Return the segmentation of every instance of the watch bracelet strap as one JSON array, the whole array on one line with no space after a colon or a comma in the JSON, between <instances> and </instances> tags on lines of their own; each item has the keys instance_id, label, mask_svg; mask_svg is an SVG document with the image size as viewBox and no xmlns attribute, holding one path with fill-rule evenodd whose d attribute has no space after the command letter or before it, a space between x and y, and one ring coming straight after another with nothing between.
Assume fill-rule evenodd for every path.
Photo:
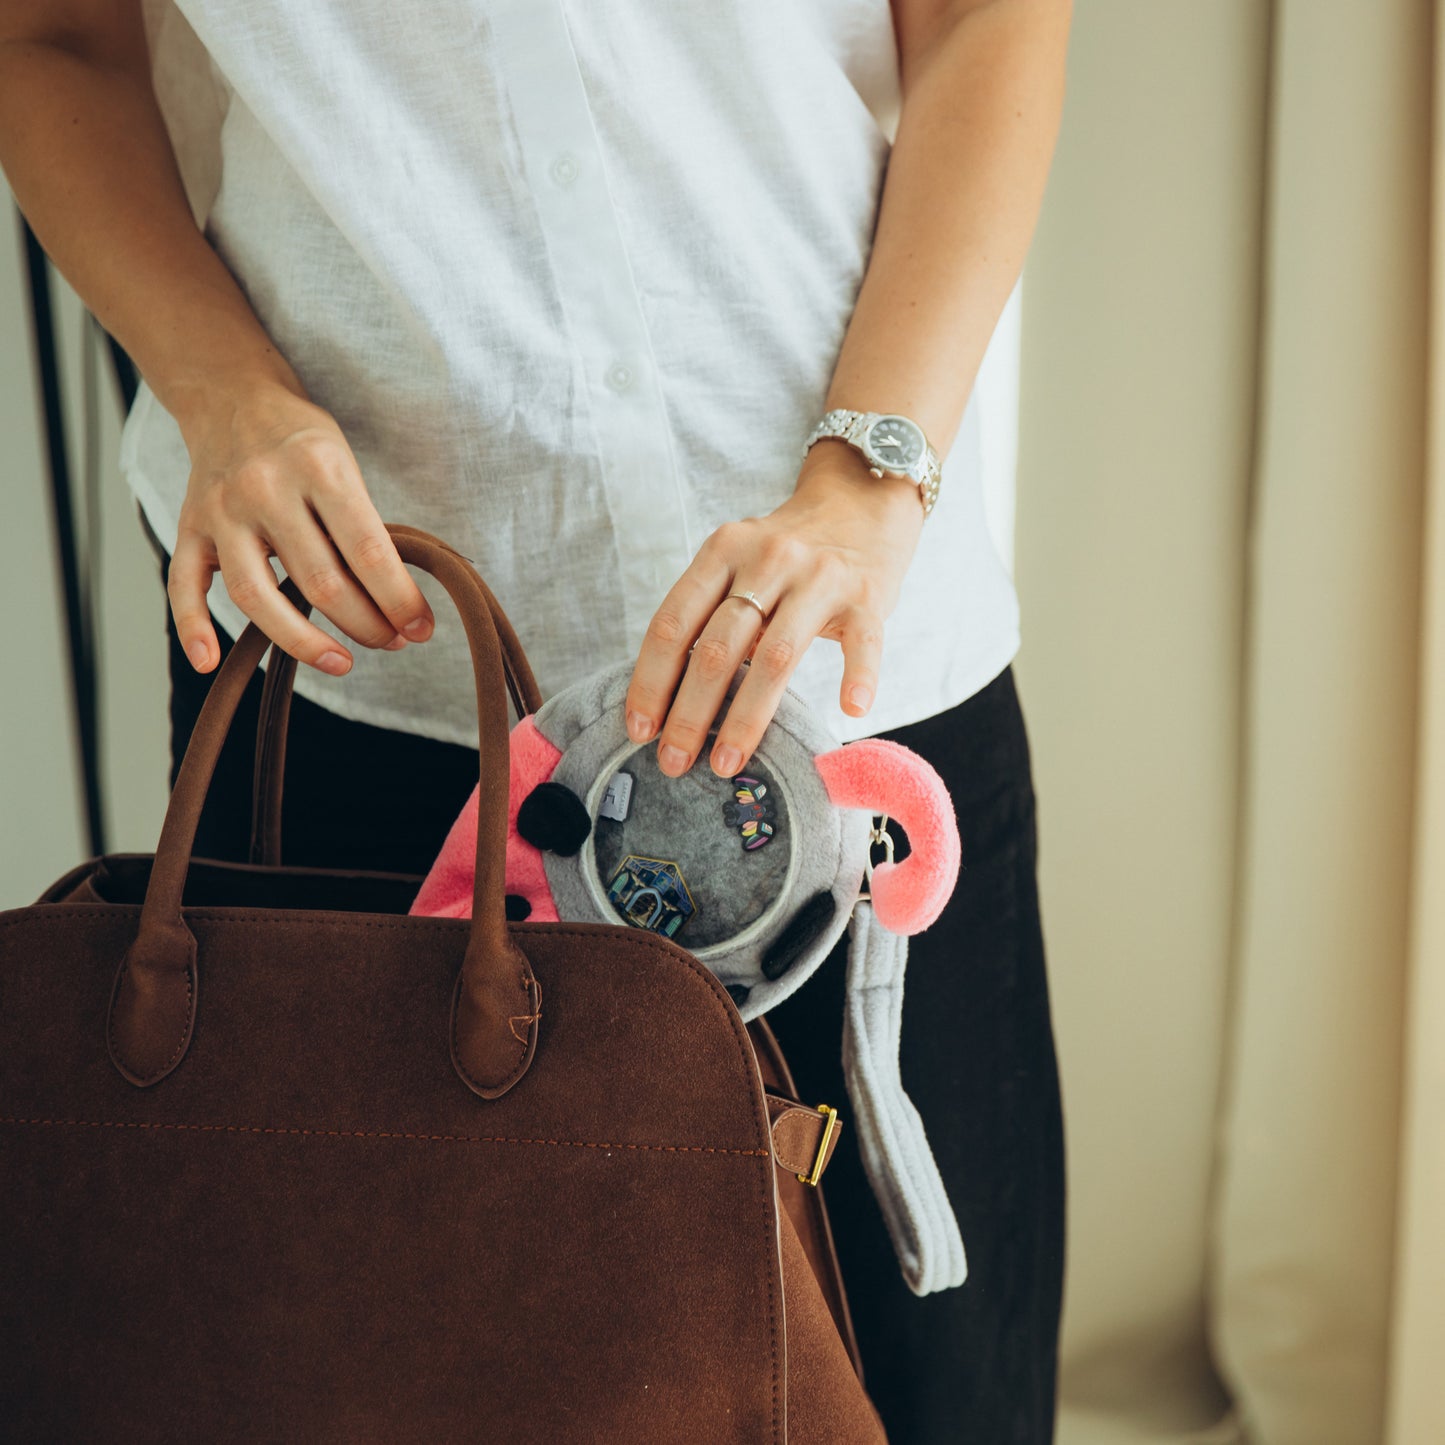
<instances>
[{"instance_id":1,"label":"watch bracelet strap","mask_svg":"<svg viewBox=\"0 0 1445 1445\"><path fill-rule=\"evenodd\" d=\"M835 408L826 413L813 430L803 448L804 457L815 442L827 438L837 438L861 449L861 438L874 418L882 414ZM925 516L929 515L936 503L941 483L941 460L925 435L921 477L909 473L889 473L893 475L906 475L917 484Z\"/></svg>"}]
</instances>

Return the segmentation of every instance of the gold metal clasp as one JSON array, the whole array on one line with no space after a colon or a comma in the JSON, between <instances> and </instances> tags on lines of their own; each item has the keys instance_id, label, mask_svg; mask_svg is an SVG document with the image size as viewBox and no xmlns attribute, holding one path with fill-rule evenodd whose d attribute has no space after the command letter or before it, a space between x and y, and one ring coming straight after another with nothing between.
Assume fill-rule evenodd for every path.
<instances>
[{"instance_id":1,"label":"gold metal clasp","mask_svg":"<svg viewBox=\"0 0 1445 1445\"><path fill-rule=\"evenodd\" d=\"M825 1116L826 1121L816 1155L809 1173L796 1175L800 1182L811 1187L816 1187L819 1181L827 1158L828 1148L835 1129L838 1111L834 1108L826 1105L818 1105L818 1112Z\"/></svg>"}]
</instances>

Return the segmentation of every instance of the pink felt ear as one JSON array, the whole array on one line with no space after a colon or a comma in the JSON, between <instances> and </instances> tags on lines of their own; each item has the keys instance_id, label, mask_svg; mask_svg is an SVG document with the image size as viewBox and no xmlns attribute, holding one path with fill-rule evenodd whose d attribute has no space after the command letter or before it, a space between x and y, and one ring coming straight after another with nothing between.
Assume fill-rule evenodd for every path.
<instances>
[{"instance_id":1,"label":"pink felt ear","mask_svg":"<svg viewBox=\"0 0 1445 1445\"><path fill-rule=\"evenodd\" d=\"M562 756L559 750L539 732L530 714L513 729L508 743L510 749L506 891L526 898L531 905L530 921L558 922L558 912L550 891L540 850L519 837L516 821L522 801L540 783L550 778ZM478 793L475 787L449 833L411 908L410 914L467 918L471 916L475 877Z\"/></svg>"},{"instance_id":2,"label":"pink felt ear","mask_svg":"<svg viewBox=\"0 0 1445 1445\"><path fill-rule=\"evenodd\" d=\"M876 918L889 931L908 936L922 931L936 921L956 885L961 862L961 847L954 808L941 778L927 761L907 747L886 739L864 738L817 757L815 762L830 800L838 807L859 808L897 818L908 835L910 854L901 864L882 863L874 868L869 889Z\"/></svg>"}]
</instances>

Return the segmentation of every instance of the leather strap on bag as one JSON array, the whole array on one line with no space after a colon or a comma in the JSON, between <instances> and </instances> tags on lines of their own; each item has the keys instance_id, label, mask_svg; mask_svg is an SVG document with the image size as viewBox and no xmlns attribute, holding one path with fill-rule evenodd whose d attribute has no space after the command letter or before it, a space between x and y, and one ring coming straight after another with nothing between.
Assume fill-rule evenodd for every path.
<instances>
[{"instance_id":1,"label":"leather strap on bag","mask_svg":"<svg viewBox=\"0 0 1445 1445\"><path fill-rule=\"evenodd\" d=\"M276 868L282 863L281 826L287 734L297 661L293 656L274 650L265 674L257 727L249 862ZM491 590L478 578L500 638L508 691L518 719L537 711L542 703L540 690L515 631ZM394 539L406 536L431 541L429 533L394 523L388 528ZM304 615L309 615L312 605L298 594L291 598Z\"/></svg>"},{"instance_id":2,"label":"leather strap on bag","mask_svg":"<svg viewBox=\"0 0 1445 1445\"><path fill-rule=\"evenodd\" d=\"M816 1184L830 1161L842 1126L834 1111L808 1107L799 1101L766 1090L765 1096L769 1117L773 1154L778 1166L807 1183Z\"/></svg>"},{"instance_id":3,"label":"leather strap on bag","mask_svg":"<svg viewBox=\"0 0 1445 1445\"><path fill-rule=\"evenodd\" d=\"M487 779L507 775L509 719L502 688L506 674L495 600L467 560L428 533L389 526L402 560L433 575L449 593L462 619L472 655L478 697L479 779L477 866L470 933L453 996L449 1034L457 1075L479 1096L492 1099L506 1093L525 1073L536 1051L541 993L528 961L507 928L504 911L507 792L487 785ZM173 789L144 900L137 935L117 970L108 1016L108 1049L115 1067L135 1086L150 1087L168 1075L183 1059L194 1027L199 976L196 940L181 912L184 887L202 807L223 743L248 680L270 643L253 623L242 633L211 685ZM517 645L513 680L536 689Z\"/></svg>"}]
</instances>

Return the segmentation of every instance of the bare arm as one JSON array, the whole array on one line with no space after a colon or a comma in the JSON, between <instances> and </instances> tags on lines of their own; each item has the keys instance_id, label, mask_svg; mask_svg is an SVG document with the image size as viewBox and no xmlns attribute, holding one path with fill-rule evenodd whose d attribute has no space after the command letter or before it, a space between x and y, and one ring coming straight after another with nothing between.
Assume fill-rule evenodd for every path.
<instances>
[{"instance_id":1,"label":"bare arm","mask_svg":"<svg viewBox=\"0 0 1445 1445\"><path fill-rule=\"evenodd\" d=\"M52 260L104 327L120 342L183 432L193 469L171 569L170 595L182 642L199 670L214 668L220 654L204 595L218 569L238 606L293 656L344 673L352 660L280 596L267 558L274 551L314 604L350 637L366 646L399 646L399 633L420 641L431 633L430 611L381 526L344 437L329 414L311 402L300 380L266 333L236 281L195 224L152 86L139 0L0 0L0 162L22 211Z\"/></svg>"},{"instance_id":2,"label":"bare arm","mask_svg":"<svg viewBox=\"0 0 1445 1445\"><path fill-rule=\"evenodd\" d=\"M1071 0L892 0L900 55L902 103L869 263L826 399L826 406L904 414L918 422L941 455L951 446L991 334L1022 268L1036 223L1062 111ZM816 443L803 464L794 496L774 513L725 526L712 535L656 613L634 671L627 702L629 734L640 743L658 731L662 771L679 776L695 761L737 666L754 648L750 670L722 723L710 758L715 772L728 777L748 762L804 650L819 636L840 640L845 658L840 703L851 716L865 715L876 691L884 621L893 608L924 523L914 483L902 478L873 479L861 457L841 440ZM773 614L765 625L753 608L725 599L741 590L754 590Z\"/></svg>"},{"instance_id":3,"label":"bare arm","mask_svg":"<svg viewBox=\"0 0 1445 1445\"><path fill-rule=\"evenodd\" d=\"M954 438L989 340L1023 266L1040 209L1060 121L1071 0L986 0L949 4L942 0L893 0L901 63L902 104L870 261L832 379L826 405L898 412L917 420L941 455Z\"/></svg>"}]
</instances>

